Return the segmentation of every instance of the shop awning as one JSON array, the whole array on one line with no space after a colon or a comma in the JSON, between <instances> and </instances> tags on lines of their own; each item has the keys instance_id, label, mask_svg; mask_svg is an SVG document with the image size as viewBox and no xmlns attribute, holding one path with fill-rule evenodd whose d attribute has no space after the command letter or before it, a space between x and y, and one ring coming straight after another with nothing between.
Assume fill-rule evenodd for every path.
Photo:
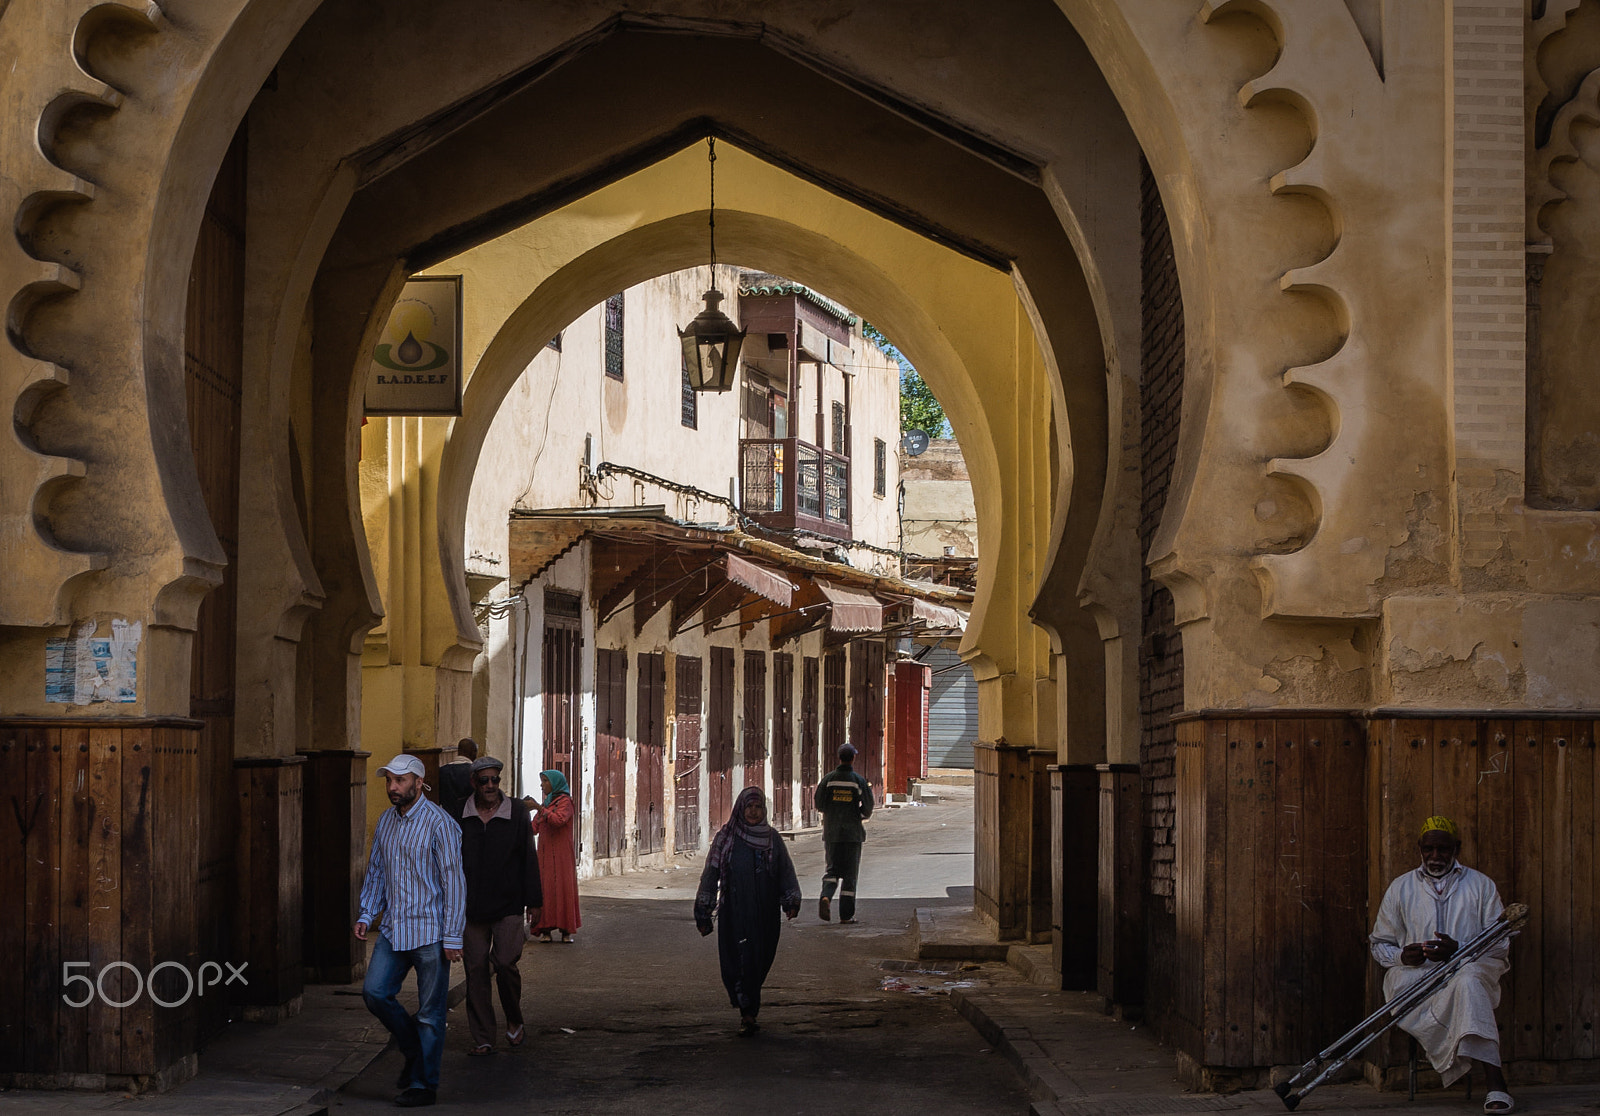
<instances>
[{"instance_id":1,"label":"shop awning","mask_svg":"<svg viewBox=\"0 0 1600 1116\"><path fill-rule=\"evenodd\" d=\"M883 627L883 603L872 595L835 586L821 579L813 579L815 584L831 604L829 628L834 631L848 632L881 631Z\"/></svg>"},{"instance_id":2,"label":"shop awning","mask_svg":"<svg viewBox=\"0 0 1600 1116\"><path fill-rule=\"evenodd\" d=\"M912 619L924 621L929 627L965 631L966 623L966 615L957 609L937 604L917 598L911 598Z\"/></svg>"},{"instance_id":3,"label":"shop awning","mask_svg":"<svg viewBox=\"0 0 1600 1116\"><path fill-rule=\"evenodd\" d=\"M726 574L729 580L785 608L791 607L794 587L789 580L778 574L732 554L726 554L724 560Z\"/></svg>"}]
</instances>

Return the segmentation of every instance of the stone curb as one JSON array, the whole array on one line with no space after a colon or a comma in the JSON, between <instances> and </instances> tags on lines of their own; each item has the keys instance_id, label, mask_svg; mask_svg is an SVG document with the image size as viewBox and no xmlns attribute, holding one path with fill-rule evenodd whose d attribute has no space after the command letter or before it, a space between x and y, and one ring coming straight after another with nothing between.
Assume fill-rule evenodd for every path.
<instances>
[{"instance_id":1,"label":"stone curb","mask_svg":"<svg viewBox=\"0 0 1600 1116\"><path fill-rule=\"evenodd\" d=\"M989 1015L975 996L962 989L955 989L952 994L952 1000L957 1010L997 1052L1001 1053L1020 1073L1031 1095L1037 1100L1056 1102L1062 1095L1057 1088L1059 1073L1033 1040L1026 1028L1007 1028Z\"/></svg>"},{"instance_id":2,"label":"stone curb","mask_svg":"<svg viewBox=\"0 0 1600 1116\"><path fill-rule=\"evenodd\" d=\"M995 942L939 940L936 922L936 910L932 908L917 908L912 926L913 950L919 959L987 961L1006 961L1012 943Z\"/></svg>"}]
</instances>

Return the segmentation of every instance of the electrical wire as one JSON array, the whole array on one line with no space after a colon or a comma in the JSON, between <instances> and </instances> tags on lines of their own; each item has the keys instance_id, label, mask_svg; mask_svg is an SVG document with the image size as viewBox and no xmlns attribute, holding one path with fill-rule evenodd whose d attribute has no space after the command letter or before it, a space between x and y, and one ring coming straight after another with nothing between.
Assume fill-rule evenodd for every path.
<instances>
[{"instance_id":1,"label":"electrical wire","mask_svg":"<svg viewBox=\"0 0 1600 1116\"><path fill-rule=\"evenodd\" d=\"M563 356L561 350L556 349L556 366L550 378L550 392L545 405L545 414L540 441L529 466L527 484L514 503L518 507L532 490L537 478L537 467L548 442L550 426L550 415L562 368Z\"/></svg>"}]
</instances>

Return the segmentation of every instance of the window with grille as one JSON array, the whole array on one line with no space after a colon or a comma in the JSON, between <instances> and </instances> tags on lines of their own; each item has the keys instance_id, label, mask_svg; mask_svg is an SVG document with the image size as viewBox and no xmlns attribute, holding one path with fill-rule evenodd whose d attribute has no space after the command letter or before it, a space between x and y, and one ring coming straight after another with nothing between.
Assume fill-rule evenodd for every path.
<instances>
[{"instance_id":1,"label":"window with grille","mask_svg":"<svg viewBox=\"0 0 1600 1116\"><path fill-rule=\"evenodd\" d=\"M831 446L832 452L842 454L846 452L845 445L845 412L844 403L835 400L832 404L832 433Z\"/></svg>"},{"instance_id":2,"label":"window with grille","mask_svg":"<svg viewBox=\"0 0 1600 1116\"><path fill-rule=\"evenodd\" d=\"M681 411L681 425L693 429L697 429L697 393L691 385L688 359L685 357L682 362Z\"/></svg>"},{"instance_id":3,"label":"window with grille","mask_svg":"<svg viewBox=\"0 0 1600 1116\"><path fill-rule=\"evenodd\" d=\"M884 440L874 438L874 493L878 496L884 496L886 492L887 471L886 466L886 444Z\"/></svg>"},{"instance_id":4,"label":"window with grille","mask_svg":"<svg viewBox=\"0 0 1600 1116\"><path fill-rule=\"evenodd\" d=\"M619 292L606 300L604 316L605 375L620 381L624 378L623 361L623 337L624 317L623 294Z\"/></svg>"}]
</instances>

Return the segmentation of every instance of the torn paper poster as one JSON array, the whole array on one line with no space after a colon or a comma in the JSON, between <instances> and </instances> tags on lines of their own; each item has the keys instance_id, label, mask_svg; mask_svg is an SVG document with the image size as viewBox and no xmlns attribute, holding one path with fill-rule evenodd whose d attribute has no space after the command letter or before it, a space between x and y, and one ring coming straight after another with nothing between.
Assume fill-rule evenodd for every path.
<instances>
[{"instance_id":1,"label":"torn paper poster","mask_svg":"<svg viewBox=\"0 0 1600 1116\"><path fill-rule=\"evenodd\" d=\"M71 639L47 640L45 656L45 697L48 702L83 705L94 703L131 703L137 700L137 654L142 635L142 623L113 619L111 638L96 637L97 626L93 620L80 625Z\"/></svg>"}]
</instances>

